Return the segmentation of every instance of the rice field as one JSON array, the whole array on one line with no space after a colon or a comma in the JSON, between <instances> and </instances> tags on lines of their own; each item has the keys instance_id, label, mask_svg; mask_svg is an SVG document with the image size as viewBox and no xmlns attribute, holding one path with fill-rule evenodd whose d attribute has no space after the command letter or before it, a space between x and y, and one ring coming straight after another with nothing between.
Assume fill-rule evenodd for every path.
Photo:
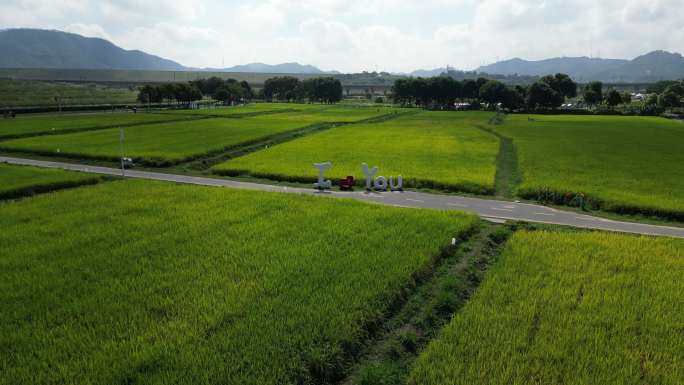
<instances>
[{"instance_id":1,"label":"rice field","mask_svg":"<svg viewBox=\"0 0 684 385\"><path fill-rule=\"evenodd\" d=\"M239 116L245 114L253 114L293 110L302 111L309 110L322 109L321 105L293 103L249 103L251 104L232 106L219 106L211 108L189 109L167 110L161 113L180 115L219 116Z\"/></svg>"},{"instance_id":2,"label":"rice field","mask_svg":"<svg viewBox=\"0 0 684 385\"><path fill-rule=\"evenodd\" d=\"M0 74L0 107L7 108L34 106L57 106L54 97L57 95L61 96L63 105L121 104L136 103L137 92L134 88L125 86L116 86L92 83L86 84L79 84L62 82L44 81L16 80L4 78Z\"/></svg>"},{"instance_id":3,"label":"rice field","mask_svg":"<svg viewBox=\"0 0 684 385\"><path fill-rule=\"evenodd\" d=\"M548 115L530 116L531 120L525 115L509 115L502 125L492 126L503 135L512 138L517 151L523 181L517 193L525 198L546 199L565 204L566 195L585 194L601 209L623 213L636 213L655 215L684 220L684 134L684 126L680 122L654 117L637 117Z\"/></svg>"},{"instance_id":4,"label":"rice field","mask_svg":"<svg viewBox=\"0 0 684 385\"><path fill-rule=\"evenodd\" d=\"M96 183L100 181L100 177L89 174L52 169L47 169L27 166L11 165L0 163L0 199L9 199L32 195L36 193L50 191L58 189Z\"/></svg>"},{"instance_id":5,"label":"rice field","mask_svg":"<svg viewBox=\"0 0 684 385\"><path fill-rule=\"evenodd\" d=\"M158 122L165 122L180 119L176 116L154 113L137 112L139 113L120 112L110 113L65 113L61 115L55 114L31 115L19 115L13 119L0 119L0 139L28 136L40 134L65 132L101 128Z\"/></svg>"},{"instance_id":6,"label":"rice field","mask_svg":"<svg viewBox=\"0 0 684 385\"><path fill-rule=\"evenodd\" d=\"M405 185L415 187L430 187L480 193L491 193L493 189L499 143L496 137L476 128L477 124L486 124L491 114L479 113L422 112L403 116L380 123L342 126L230 160L214 167L214 172L227 175L248 175L275 179L307 182L315 180L318 174L312 163L331 161L334 167L326 172L326 176L334 179L352 175L359 181L363 181L361 163L379 167L379 174L388 177L402 175Z\"/></svg>"},{"instance_id":7,"label":"rice field","mask_svg":"<svg viewBox=\"0 0 684 385\"><path fill-rule=\"evenodd\" d=\"M684 377L684 241L680 239L642 237L604 233L539 232L516 232L474 296L420 356L409 379L410 384L432 385L443 384L567 384L653 384L670 385L681 384Z\"/></svg>"},{"instance_id":8,"label":"rice field","mask_svg":"<svg viewBox=\"0 0 684 385\"><path fill-rule=\"evenodd\" d=\"M152 166L169 166L234 147L251 143L279 134L314 125L330 122L350 122L384 114L382 109L371 109L333 108L308 112L293 112L253 116L238 119L216 118L181 121L129 127L125 129L124 155L139 163ZM120 129L113 128L58 135L54 135L16 139L0 142L0 150L70 157L117 161L121 157L120 140Z\"/></svg>"},{"instance_id":9,"label":"rice field","mask_svg":"<svg viewBox=\"0 0 684 385\"><path fill-rule=\"evenodd\" d=\"M367 337L369 329L421 272L425 272L453 237L468 231L477 221L476 217L452 212L395 208L344 200L129 180L58 192L0 206L0 268L4 273L0 285L0 384L118 384L123 383L254 384L317 383L334 380L345 361Z\"/></svg>"}]
</instances>

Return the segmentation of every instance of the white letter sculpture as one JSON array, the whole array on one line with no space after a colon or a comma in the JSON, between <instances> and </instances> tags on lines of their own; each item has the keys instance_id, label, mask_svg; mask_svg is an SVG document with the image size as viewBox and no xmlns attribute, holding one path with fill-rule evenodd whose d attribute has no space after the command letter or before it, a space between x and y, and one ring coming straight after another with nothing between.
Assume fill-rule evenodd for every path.
<instances>
[{"instance_id":1,"label":"white letter sculpture","mask_svg":"<svg viewBox=\"0 0 684 385\"><path fill-rule=\"evenodd\" d=\"M378 191L387 191L387 179L383 176L378 176L374 181L374 189Z\"/></svg>"},{"instance_id":2,"label":"white letter sculpture","mask_svg":"<svg viewBox=\"0 0 684 385\"><path fill-rule=\"evenodd\" d=\"M397 178L397 183L395 186L394 182L393 177L390 177L389 180L389 184L391 191L401 191L403 187L403 179L401 175L400 174Z\"/></svg>"},{"instance_id":3,"label":"white letter sculpture","mask_svg":"<svg viewBox=\"0 0 684 385\"><path fill-rule=\"evenodd\" d=\"M378 171L379 170L377 166L376 166L369 170L367 163L363 163L362 166L362 170L365 176L366 186L366 190L369 191L371 190L371 183L373 182L373 178Z\"/></svg>"},{"instance_id":4,"label":"white letter sculpture","mask_svg":"<svg viewBox=\"0 0 684 385\"><path fill-rule=\"evenodd\" d=\"M324 163L314 163L314 166L319 169L318 182L314 183L314 187L318 188L319 190L330 189L332 185L332 181L324 179L324 174L325 170L332 168L332 165L329 161Z\"/></svg>"}]
</instances>

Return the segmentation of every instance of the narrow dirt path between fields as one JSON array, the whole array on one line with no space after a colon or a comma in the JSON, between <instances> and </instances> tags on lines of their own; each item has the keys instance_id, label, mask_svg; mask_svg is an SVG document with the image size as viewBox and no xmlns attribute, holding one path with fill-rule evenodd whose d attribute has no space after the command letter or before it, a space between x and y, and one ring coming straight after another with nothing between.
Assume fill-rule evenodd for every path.
<instances>
[{"instance_id":1,"label":"narrow dirt path between fields","mask_svg":"<svg viewBox=\"0 0 684 385\"><path fill-rule=\"evenodd\" d=\"M442 328L467 301L479 285L484 273L500 252L505 242L513 231L508 226L498 225L483 222L470 236L462 240L437 262L431 275L421 282L406 299L403 305L390 314L374 338L370 340L359 356L358 362L349 369L348 377L339 383L345 385L380 384L404 384L415 360L431 340L437 336Z\"/></svg>"},{"instance_id":2,"label":"narrow dirt path between fields","mask_svg":"<svg viewBox=\"0 0 684 385\"><path fill-rule=\"evenodd\" d=\"M496 161L495 188L495 193L496 197L513 198L515 195L515 191L521 180L521 176L518 165L517 152L512 139L502 135L493 128L494 125L502 124L505 119L505 114L498 114L491 119L488 126L480 125L474 126L483 131L495 136L499 139L500 145Z\"/></svg>"}]
</instances>

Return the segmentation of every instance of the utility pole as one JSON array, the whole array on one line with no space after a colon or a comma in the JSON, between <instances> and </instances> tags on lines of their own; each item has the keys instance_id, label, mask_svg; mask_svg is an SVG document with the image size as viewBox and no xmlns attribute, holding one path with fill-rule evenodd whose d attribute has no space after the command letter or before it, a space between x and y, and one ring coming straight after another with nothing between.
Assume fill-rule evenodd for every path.
<instances>
[{"instance_id":1,"label":"utility pole","mask_svg":"<svg viewBox=\"0 0 684 385\"><path fill-rule=\"evenodd\" d=\"M120 146L121 156L120 160L121 168L121 173L122 177L125 177L124 153L124 129L120 127Z\"/></svg>"},{"instance_id":2,"label":"utility pole","mask_svg":"<svg viewBox=\"0 0 684 385\"><path fill-rule=\"evenodd\" d=\"M58 95L54 97L55 102L57 102L58 106L58 111L61 116L62 112L62 98L61 94L58 94Z\"/></svg>"}]
</instances>

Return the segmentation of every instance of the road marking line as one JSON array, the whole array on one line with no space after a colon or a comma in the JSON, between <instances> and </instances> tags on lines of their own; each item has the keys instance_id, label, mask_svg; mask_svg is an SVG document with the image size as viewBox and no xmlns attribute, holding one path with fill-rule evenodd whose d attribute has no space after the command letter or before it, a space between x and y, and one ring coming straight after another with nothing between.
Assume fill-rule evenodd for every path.
<instances>
[{"instance_id":1,"label":"road marking line","mask_svg":"<svg viewBox=\"0 0 684 385\"><path fill-rule=\"evenodd\" d=\"M514 209L517 207L513 205L507 205L503 207L506 207L504 208L510 209Z\"/></svg>"},{"instance_id":2,"label":"road marking line","mask_svg":"<svg viewBox=\"0 0 684 385\"><path fill-rule=\"evenodd\" d=\"M448 206L463 207L468 207L470 206L466 204L454 203L447 203Z\"/></svg>"},{"instance_id":3,"label":"road marking line","mask_svg":"<svg viewBox=\"0 0 684 385\"><path fill-rule=\"evenodd\" d=\"M482 218L485 220L495 223L503 224L506 223L507 220L502 218L498 218L492 217L483 216Z\"/></svg>"},{"instance_id":4,"label":"road marking line","mask_svg":"<svg viewBox=\"0 0 684 385\"><path fill-rule=\"evenodd\" d=\"M502 211L511 212L514 210L502 208L490 208L493 210Z\"/></svg>"},{"instance_id":5,"label":"road marking line","mask_svg":"<svg viewBox=\"0 0 684 385\"><path fill-rule=\"evenodd\" d=\"M418 203L425 203L425 201L416 199L408 198L407 198L404 200Z\"/></svg>"},{"instance_id":6,"label":"road marking line","mask_svg":"<svg viewBox=\"0 0 684 385\"><path fill-rule=\"evenodd\" d=\"M546 213L541 213L537 212L539 213L533 213L536 215L553 216L556 214Z\"/></svg>"},{"instance_id":7,"label":"road marking line","mask_svg":"<svg viewBox=\"0 0 684 385\"><path fill-rule=\"evenodd\" d=\"M589 221L593 221L597 220L595 218L587 217L574 217L577 219Z\"/></svg>"}]
</instances>

